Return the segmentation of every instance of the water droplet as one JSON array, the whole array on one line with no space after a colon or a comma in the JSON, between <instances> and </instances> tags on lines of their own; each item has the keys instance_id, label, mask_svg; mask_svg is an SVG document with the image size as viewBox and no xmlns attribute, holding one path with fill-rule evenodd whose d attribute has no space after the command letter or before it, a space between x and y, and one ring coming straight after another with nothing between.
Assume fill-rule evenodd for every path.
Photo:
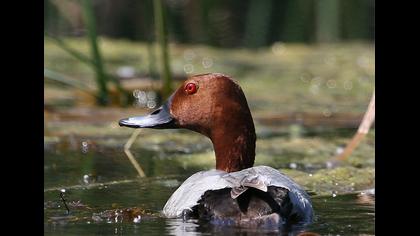
<instances>
[{"instance_id":1,"label":"water droplet","mask_svg":"<svg viewBox=\"0 0 420 236\"><path fill-rule=\"evenodd\" d=\"M209 57L205 57L202 59L202 63L203 67L207 69L207 68L211 68L213 65L213 59Z\"/></svg>"},{"instance_id":2,"label":"water droplet","mask_svg":"<svg viewBox=\"0 0 420 236\"><path fill-rule=\"evenodd\" d=\"M190 61L192 61L196 56L196 55L195 51L191 50L188 50L184 51L183 55L185 60Z\"/></svg>"},{"instance_id":3,"label":"water droplet","mask_svg":"<svg viewBox=\"0 0 420 236\"><path fill-rule=\"evenodd\" d=\"M89 175L84 175L83 178L84 183L89 184Z\"/></svg>"},{"instance_id":4,"label":"water droplet","mask_svg":"<svg viewBox=\"0 0 420 236\"><path fill-rule=\"evenodd\" d=\"M291 169L296 169L297 168L297 164L295 163L290 163L289 166Z\"/></svg>"},{"instance_id":5,"label":"water droplet","mask_svg":"<svg viewBox=\"0 0 420 236\"><path fill-rule=\"evenodd\" d=\"M147 101L147 95L145 91L138 91L137 96L136 94L137 102L140 104L145 104Z\"/></svg>"},{"instance_id":6,"label":"water droplet","mask_svg":"<svg viewBox=\"0 0 420 236\"><path fill-rule=\"evenodd\" d=\"M133 91L133 96L136 98L140 97L139 96L139 94L140 90L137 89Z\"/></svg>"},{"instance_id":7,"label":"water droplet","mask_svg":"<svg viewBox=\"0 0 420 236\"><path fill-rule=\"evenodd\" d=\"M136 223L140 223L141 219L141 216L139 215L133 219L133 222Z\"/></svg>"},{"instance_id":8,"label":"water droplet","mask_svg":"<svg viewBox=\"0 0 420 236\"><path fill-rule=\"evenodd\" d=\"M185 73L189 74L194 72L194 66L191 64L186 64L185 63L184 68Z\"/></svg>"},{"instance_id":9,"label":"water droplet","mask_svg":"<svg viewBox=\"0 0 420 236\"><path fill-rule=\"evenodd\" d=\"M328 88L333 89L331 88L335 88L337 83L335 82L337 81L330 79L332 80L328 80L326 84Z\"/></svg>"},{"instance_id":10,"label":"water droplet","mask_svg":"<svg viewBox=\"0 0 420 236\"><path fill-rule=\"evenodd\" d=\"M148 100L154 100L158 97L157 96L156 92L152 91L148 91L150 92L147 92L147 96L146 96Z\"/></svg>"},{"instance_id":11,"label":"water droplet","mask_svg":"<svg viewBox=\"0 0 420 236\"><path fill-rule=\"evenodd\" d=\"M82 144L82 145L81 149L82 153L87 153L89 148L88 146L88 142L87 141L83 141Z\"/></svg>"},{"instance_id":12,"label":"water droplet","mask_svg":"<svg viewBox=\"0 0 420 236\"><path fill-rule=\"evenodd\" d=\"M83 177L83 182L86 184L88 184L96 182L96 176L91 174L85 174Z\"/></svg>"},{"instance_id":13,"label":"water droplet","mask_svg":"<svg viewBox=\"0 0 420 236\"><path fill-rule=\"evenodd\" d=\"M149 93L154 93L153 91L151 92L146 93L146 91L138 90L134 90L133 93L133 95L136 99L136 105L141 107L145 107L147 103L148 99L149 96L153 96Z\"/></svg>"},{"instance_id":14,"label":"water droplet","mask_svg":"<svg viewBox=\"0 0 420 236\"><path fill-rule=\"evenodd\" d=\"M138 99L141 101L146 101L147 99L147 95L145 91L140 91L138 94Z\"/></svg>"},{"instance_id":15,"label":"water droplet","mask_svg":"<svg viewBox=\"0 0 420 236\"><path fill-rule=\"evenodd\" d=\"M286 47L284 43L280 42L277 42L273 44L271 48L272 52L276 55L280 55L284 53L286 49Z\"/></svg>"},{"instance_id":16,"label":"water droplet","mask_svg":"<svg viewBox=\"0 0 420 236\"><path fill-rule=\"evenodd\" d=\"M151 109L156 107L156 102L152 100L147 102L147 107Z\"/></svg>"}]
</instances>

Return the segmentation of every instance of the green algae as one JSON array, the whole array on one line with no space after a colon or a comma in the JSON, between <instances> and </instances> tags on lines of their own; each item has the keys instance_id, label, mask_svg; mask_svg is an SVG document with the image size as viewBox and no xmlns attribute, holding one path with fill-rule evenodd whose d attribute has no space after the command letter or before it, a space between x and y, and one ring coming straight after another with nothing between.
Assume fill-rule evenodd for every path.
<instances>
[{"instance_id":1,"label":"green algae","mask_svg":"<svg viewBox=\"0 0 420 236\"><path fill-rule=\"evenodd\" d=\"M376 187L375 186L375 169L371 167L361 169L350 166L340 167L332 169L323 169L313 173L308 173L296 170L285 169L281 171L292 178L298 183L306 189L318 195L330 195L335 194L335 195L354 192Z\"/></svg>"}]
</instances>

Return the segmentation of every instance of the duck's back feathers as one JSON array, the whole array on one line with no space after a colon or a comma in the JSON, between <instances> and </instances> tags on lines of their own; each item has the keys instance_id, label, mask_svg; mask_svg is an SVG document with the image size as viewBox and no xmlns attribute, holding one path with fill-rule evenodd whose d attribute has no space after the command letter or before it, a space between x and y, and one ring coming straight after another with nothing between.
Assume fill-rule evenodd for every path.
<instances>
[{"instance_id":1,"label":"duck's back feathers","mask_svg":"<svg viewBox=\"0 0 420 236\"><path fill-rule=\"evenodd\" d=\"M235 219L241 218L244 223L249 216L255 218L257 216L261 218L261 224L281 223L286 218L293 218L302 223L308 223L312 221L313 212L309 196L294 182L288 177L277 170L267 166L259 166L229 173L218 170L202 171L193 175L184 182L173 194L164 207L163 212L167 217L179 217L187 210L199 215L200 218L208 218L216 223L220 222L236 224ZM257 218L254 222L259 222Z\"/></svg>"}]
</instances>

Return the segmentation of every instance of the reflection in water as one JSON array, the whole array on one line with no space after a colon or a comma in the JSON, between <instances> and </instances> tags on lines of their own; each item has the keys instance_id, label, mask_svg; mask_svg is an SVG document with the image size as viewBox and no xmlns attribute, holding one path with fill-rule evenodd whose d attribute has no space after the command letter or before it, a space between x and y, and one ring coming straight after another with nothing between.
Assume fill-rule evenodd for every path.
<instances>
[{"instance_id":1,"label":"reflection in water","mask_svg":"<svg viewBox=\"0 0 420 236\"><path fill-rule=\"evenodd\" d=\"M201 235L210 233L211 234L236 235L236 234L245 235L268 235L273 234L277 235L281 232L277 229L270 229L272 230L261 229L243 228L228 226L217 226L201 222L197 220L189 220L185 222L181 219L168 219L166 227L168 235Z\"/></svg>"},{"instance_id":2,"label":"reflection in water","mask_svg":"<svg viewBox=\"0 0 420 236\"><path fill-rule=\"evenodd\" d=\"M221 235L271 235L306 236L315 236L319 234L313 232L307 231L304 227L296 226L291 229L272 229L250 228L243 228L231 226L217 226L195 220L189 220L185 222L181 219L168 219L166 222L166 228L168 235L206 235L210 234Z\"/></svg>"},{"instance_id":3,"label":"reflection in water","mask_svg":"<svg viewBox=\"0 0 420 236\"><path fill-rule=\"evenodd\" d=\"M200 235L200 234L197 230L199 225L198 225L196 220L193 220L185 222L184 223L182 219L169 219L167 222L166 229L169 235Z\"/></svg>"}]
</instances>

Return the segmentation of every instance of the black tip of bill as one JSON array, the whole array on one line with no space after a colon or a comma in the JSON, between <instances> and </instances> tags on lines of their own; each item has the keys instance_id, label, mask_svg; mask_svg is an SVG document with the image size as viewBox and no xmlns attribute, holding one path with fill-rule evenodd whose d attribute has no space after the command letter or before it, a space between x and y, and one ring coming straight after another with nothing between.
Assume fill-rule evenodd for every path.
<instances>
[{"instance_id":1,"label":"black tip of bill","mask_svg":"<svg viewBox=\"0 0 420 236\"><path fill-rule=\"evenodd\" d=\"M119 121L119 125L123 127L138 128L142 128L139 124L135 124L137 123L132 119L137 117L135 117L131 118L128 118L122 119ZM140 118L139 116L138 118Z\"/></svg>"}]
</instances>

